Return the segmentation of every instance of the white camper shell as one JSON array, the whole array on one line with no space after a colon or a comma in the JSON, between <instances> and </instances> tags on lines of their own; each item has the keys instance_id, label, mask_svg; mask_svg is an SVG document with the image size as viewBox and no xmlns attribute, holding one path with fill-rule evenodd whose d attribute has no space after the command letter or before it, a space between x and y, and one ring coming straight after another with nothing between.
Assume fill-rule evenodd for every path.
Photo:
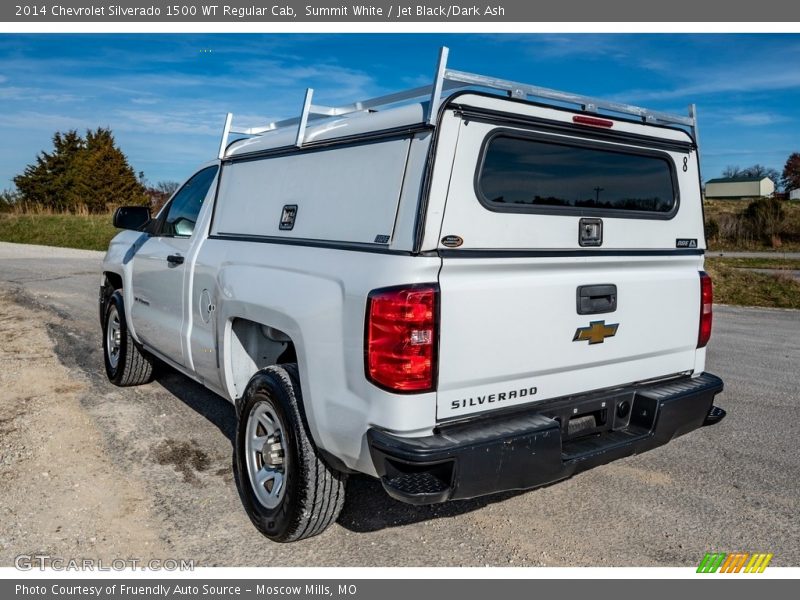
<instances>
[{"instance_id":1,"label":"white camper shell","mask_svg":"<svg viewBox=\"0 0 800 600\"><path fill-rule=\"evenodd\" d=\"M347 472L378 476L389 494L404 502L429 503L542 485L590 467L652 448L725 415L712 403L723 382L705 371L705 348L711 328L711 284L702 267L705 246L694 108L684 117L452 70L442 49L433 85L341 107L317 106L309 89L299 117L259 127L236 129L228 114L217 159L192 176L158 215L145 224L139 209L121 209L114 221L128 230L113 239L105 260L100 298L108 378L121 386L149 381L154 356L238 405L237 464L247 510L254 524L271 539L289 541L322 532L339 514Z\"/></svg>"}]
</instances>

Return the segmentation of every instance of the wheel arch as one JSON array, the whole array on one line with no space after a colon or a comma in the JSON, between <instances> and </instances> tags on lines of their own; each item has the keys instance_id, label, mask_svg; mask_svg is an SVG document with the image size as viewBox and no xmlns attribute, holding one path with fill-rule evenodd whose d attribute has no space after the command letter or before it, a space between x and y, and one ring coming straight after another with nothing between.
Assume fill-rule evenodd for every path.
<instances>
[{"instance_id":1,"label":"wheel arch","mask_svg":"<svg viewBox=\"0 0 800 600\"><path fill-rule=\"evenodd\" d=\"M121 275L115 272L107 270L103 272L99 296L99 316L101 325L103 324L108 301L112 294L117 290L121 290L123 287L123 279Z\"/></svg>"},{"instance_id":2,"label":"wheel arch","mask_svg":"<svg viewBox=\"0 0 800 600\"><path fill-rule=\"evenodd\" d=\"M277 326L241 316L233 316L226 320L223 336L223 369L226 386L229 394L239 408L239 402L251 378L263 368L273 365L298 362L297 347L293 337Z\"/></svg>"}]
</instances>

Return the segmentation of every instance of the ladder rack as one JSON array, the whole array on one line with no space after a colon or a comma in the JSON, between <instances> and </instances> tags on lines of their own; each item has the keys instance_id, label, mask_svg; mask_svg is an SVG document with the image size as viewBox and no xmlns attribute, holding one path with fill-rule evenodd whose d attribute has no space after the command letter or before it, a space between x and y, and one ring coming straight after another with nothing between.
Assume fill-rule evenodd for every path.
<instances>
[{"instance_id":1,"label":"ladder rack","mask_svg":"<svg viewBox=\"0 0 800 600\"><path fill-rule=\"evenodd\" d=\"M696 105L690 104L687 116L655 111L641 107L551 89L447 68L449 48L441 47L432 84L414 88L336 107L312 104L314 89L307 88L299 116L269 123L263 126L237 129L232 127L233 113L227 113L219 149L218 159L224 159L230 135L256 136L280 129L295 128L295 146L302 149L308 124L328 118L375 110L405 101L428 98L428 104L425 121L429 125L434 125L443 94L452 90L467 88L485 88L502 92L508 97L526 100L532 98L548 100L573 105L588 113L608 113L632 116L641 119L643 123L656 123L687 127L697 142L697 128Z\"/></svg>"}]
</instances>

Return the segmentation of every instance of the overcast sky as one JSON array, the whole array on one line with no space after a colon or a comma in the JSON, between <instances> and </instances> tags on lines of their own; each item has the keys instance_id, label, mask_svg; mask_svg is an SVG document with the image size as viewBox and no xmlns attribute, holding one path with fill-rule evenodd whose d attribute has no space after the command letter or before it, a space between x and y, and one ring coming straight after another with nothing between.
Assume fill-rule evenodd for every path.
<instances>
[{"instance_id":1,"label":"overcast sky","mask_svg":"<svg viewBox=\"0 0 800 600\"><path fill-rule=\"evenodd\" d=\"M328 104L344 103L431 81L439 45L451 47L450 67L682 113L690 102L698 103L704 179L716 177L728 165L748 166L757 162L781 170L789 153L800 150L800 35L614 35L610 34L444 35L388 34L308 35L244 34L176 35L2 35L0 46L0 189L12 187L11 179L42 150L50 150L53 132L109 126L136 171L143 171L150 182L185 179L197 165L215 156L226 111L234 112L236 125L251 126L299 113L305 87L315 87L315 103Z\"/></svg>"}]
</instances>

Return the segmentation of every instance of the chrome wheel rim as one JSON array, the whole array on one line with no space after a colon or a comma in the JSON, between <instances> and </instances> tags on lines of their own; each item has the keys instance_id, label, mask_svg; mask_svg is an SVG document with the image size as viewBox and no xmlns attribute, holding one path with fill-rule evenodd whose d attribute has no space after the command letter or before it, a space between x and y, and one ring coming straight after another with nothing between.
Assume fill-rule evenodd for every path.
<instances>
[{"instance_id":1,"label":"chrome wheel rim","mask_svg":"<svg viewBox=\"0 0 800 600\"><path fill-rule=\"evenodd\" d=\"M119 363L121 340L121 329L119 315L117 308L113 305L109 311L106 329L106 352L109 363L112 369L116 369Z\"/></svg>"},{"instance_id":2,"label":"chrome wheel rim","mask_svg":"<svg viewBox=\"0 0 800 600\"><path fill-rule=\"evenodd\" d=\"M288 459L284 441L284 426L272 406L268 402L260 401L253 409L248 417L245 446L248 475L253 490L259 502L267 509L273 509L279 505L285 494L285 482Z\"/></svg>"}]
</instances>

